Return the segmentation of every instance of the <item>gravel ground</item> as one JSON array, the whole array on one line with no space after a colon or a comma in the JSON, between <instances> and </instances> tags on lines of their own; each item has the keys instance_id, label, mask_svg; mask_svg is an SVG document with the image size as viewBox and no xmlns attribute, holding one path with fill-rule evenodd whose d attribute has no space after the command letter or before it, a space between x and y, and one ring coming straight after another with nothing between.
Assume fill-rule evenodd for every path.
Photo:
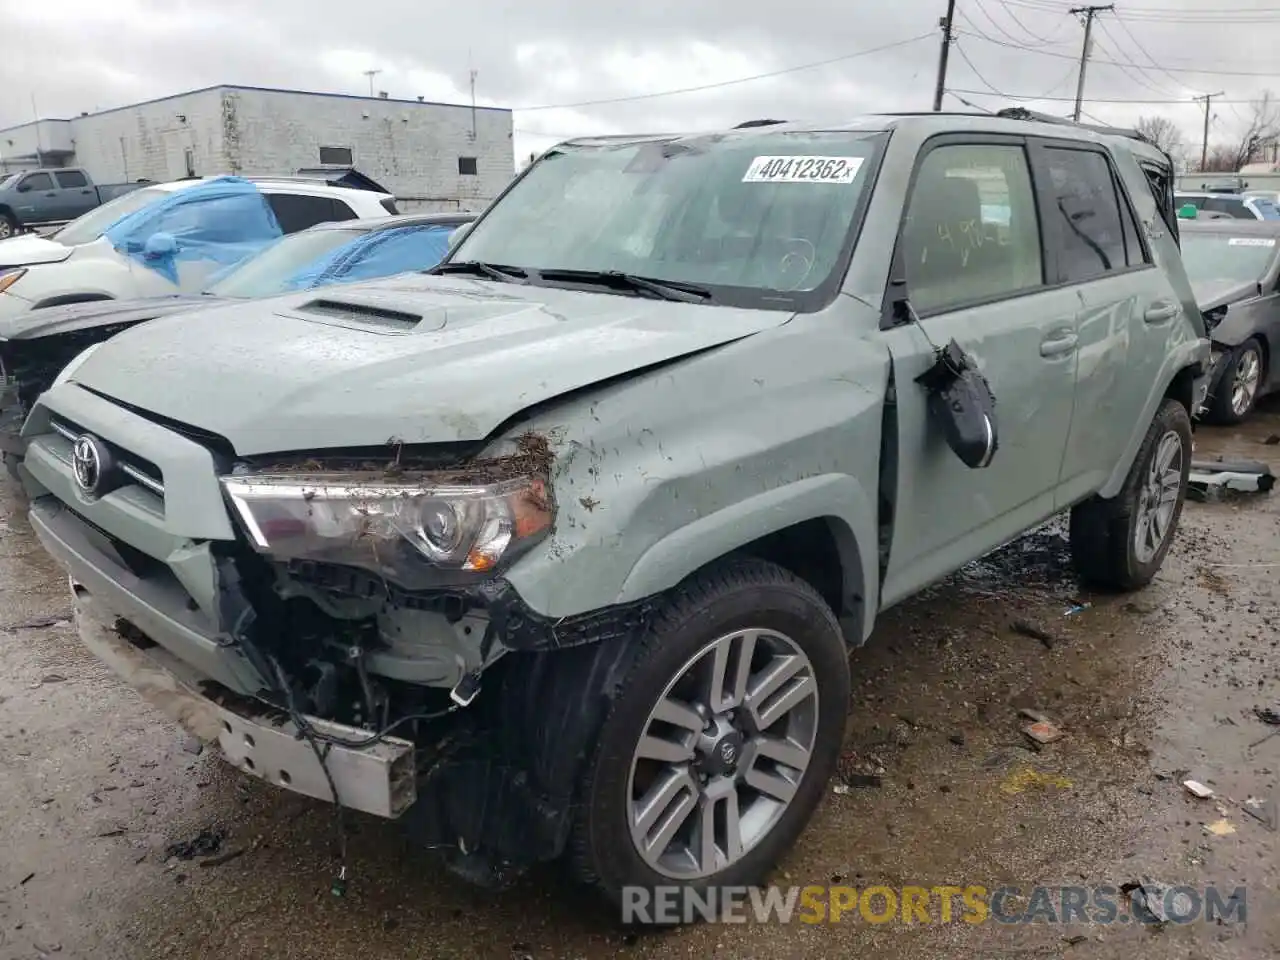
<instances>
[{"instance_id":1,"label":"gravel ground","mask_svg":"<svg viewBox=\"0 0 1280 960\"><path fill-rule=\"evenodd\" d=\"M1280 795L1280 739L1254 709L1280 706L1280 659L1277 655L1280 493L1188 505L1174 551L1156 583L1126 598L1081 593L1069 576L1061 528L1050 525L887 614L872 641L852 659L855 682L841 776L851 785L878 774L878 785L835 788L774 880L789 885L1117 886L1134 881L1247 890L1247 923L870 923L853 911L836 924L722 923L638 936L620 929L586 894L548 867L499 896L463 886L387 824L361 817L352 836L353 875L345 898L331 896L333 838L330 808L243 778L209 755L188 753L184 736L82 650L70 625L66 581L33 540L19 504L5 491L0 506L0 944L0 958L132 958L565 957L905 957L1264 958L1280 953L1280 916L1276 909L1280 835L1250 812ZM1243 429L1199 431L1199 451L1277 460L1280 404L1271 404ZM226 832L217 858L168 859L165 847L209 830ZM1021 709L1042 710L1062 728L1063 738L1034 751ZM1180 785L1188 775L1216 790L1215 799L1195 799Z\"/></svg>"}]
</instances>

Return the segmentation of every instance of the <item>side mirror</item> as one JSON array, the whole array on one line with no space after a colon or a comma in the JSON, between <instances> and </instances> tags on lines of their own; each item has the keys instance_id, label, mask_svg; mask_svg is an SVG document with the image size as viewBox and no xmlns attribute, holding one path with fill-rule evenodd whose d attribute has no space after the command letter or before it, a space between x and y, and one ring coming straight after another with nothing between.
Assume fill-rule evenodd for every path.
<instances>
[{"instance_id":1,"label":"side mirror","mask_svg":"<svg viewBox=\"0 0 1280 960\"><path fill-rule=\"evenodd\" d=\"M447 240L447 246L450 251L454 249L468 233L473 223L467 223L458 227L451 232Z\"/></svg>"},{"instance_id":2,"label":"side mirror","mask_svg":"<svg viewBox=\"0 0 1280 960\"><path fill-rule=\"evenodd\" d=\"M164 259L173 255L177 252L177 242L171 234L162 232L157 232L148 237L143 247L142 254L147 259Z\"/></svg>"},{"instance_id":3,"label":"side mirror","mask_svg":"<svg viewBox=\"0 0 1280 960\"><path fill-rule=\"evenodd\" d=\"M31 186L29 182L23 181L17 185L16 190L17 192L22 193L28 192L31 190Z\"/></svg>"}]
</instances>

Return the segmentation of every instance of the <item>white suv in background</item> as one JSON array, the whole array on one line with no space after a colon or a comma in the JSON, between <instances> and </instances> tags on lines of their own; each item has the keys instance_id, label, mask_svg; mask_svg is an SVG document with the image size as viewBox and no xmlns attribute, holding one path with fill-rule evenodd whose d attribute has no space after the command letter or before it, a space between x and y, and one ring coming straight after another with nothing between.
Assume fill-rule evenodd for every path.
<instances>
[{"instance_id":1,"label":"white suv in background","mask_svg":"<svg viewBox=\"0 0 1280 960\"><path fill-rule=\"evenodd\" d=\"M94 300L143 298L197 292L224 263L214 259L182 260L170 272L153 269L140 258L118 250L103 234L123 218L175 194L219 178L195 178L148 186L124 195L93 210L46 237L29 234L0 241L0 339L6 335L6 320L40 308ZM247 178L265 197L284 235L324 222L387 217L398 213L393 195L377 189L342 186L318 178ZM228 247L238 247L238 238L228 236ZM166 230L163 221L156 228L157 234ZM191 204L176 210L191 210Z\"/></svg>"}]
</instances>

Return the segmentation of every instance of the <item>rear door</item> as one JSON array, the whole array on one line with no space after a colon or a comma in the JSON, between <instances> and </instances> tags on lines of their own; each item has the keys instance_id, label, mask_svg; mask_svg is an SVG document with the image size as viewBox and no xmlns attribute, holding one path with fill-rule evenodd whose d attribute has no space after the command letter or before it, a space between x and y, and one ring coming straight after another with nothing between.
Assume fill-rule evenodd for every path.
<instances>
[{"instance_id":1,"label":"rear door","mask_svg":"<svg viewBox=\"0 0 1280 960\"><path fill-rule=\"evenodd\" d=\"M1167 357L1170 339L1182 318L1183 305L1175 289L1155 263L1149 243L1138 225L1145 220L1163 219L1148 176L1139 181L1147 195L1133 198L1112 157L1103 146L1075 141L1043 141L1034 152L1038 178L1045 188L1043 203L1056 272L1051 279L1078 299L1080 309L1078 375L1075 416L1063 461L1059 507L1065 507L1100 488L1121 458ZM1135 214L1135 199L1142 200L1142 217Z\"/></svg>"},{"instance_id":2,"label":"rear door","mask_svg":"<svg viewBox=\"0 0 1280 960\"><path fill-rule=\"evenodd\" d=\"M54 177L61 195L62 215L59 219L70 220L75 219L97 206L97 195L83 171L75 169L54 172Z\"/></svg>"},{"instance_id":3,"label":"rear door","mask_svg":"<svg viewBox=\"0 0 1280 960\"><path fill-rule=\"evenodd\" d=\"M920 319L919 325L886 310L884 335L893 358L895 415L899 437L894 533L883 589L883 603L893 603L1052 514L1063 455L1071 425L1076 379L1076 346L1079 303L1074 291L1045 285L1044 236L1025 138L967 134L934 138L921 151L895 250L891 299L905 295ZM934 363L935 350L954 338L977 361L995 396L999 446L989 467L971 470L951 451L926 411L926 391L913 381Z\"/></svg>"},{"instance_id":4,"label":"rear door","mask_svg":"<svg viewBox=\"0 0 1280 960\"><path fill-rule=\"evenodd\" d=\"M267 193L267 199L283 232L288 235L321 223L352 219L356 216L347 204L327 196L292 193Z\"/></svg>"}]
</instances>

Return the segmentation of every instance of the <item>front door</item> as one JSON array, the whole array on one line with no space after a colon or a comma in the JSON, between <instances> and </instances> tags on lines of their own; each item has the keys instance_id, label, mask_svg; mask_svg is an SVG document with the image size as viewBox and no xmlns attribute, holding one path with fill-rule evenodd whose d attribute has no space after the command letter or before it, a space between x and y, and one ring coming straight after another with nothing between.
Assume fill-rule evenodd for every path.
<instances>
[{"instance_id":1,"label":"front door","mask_svg":"<svg viewBox=\"0 0 1280 960\"><path fill-rule=\"evenodd\" d=\"M883 589L882 605L901 599L1051 515L1073 411L1079 302L1074 291L1046 287L1043 235L1026 143L1021 138L960 136L932 140L919 161L894 257L890 299L907 298L920 322L897 322L884 332L893 360L898 440L892 542ZM934 363L935 349L954 339L975 359L994 393L999 447L989 467L970 469L952 452L926 410L926 391L914 380Z\"/></svg>"},{"instance_id":2,"label":"front door","mask_svg":"<svg viewBox=\"0 0 1280 960\"><path fill-rule=\"evenodd\" d=\"M74 169L54 172L54 176L61 195L62 210L60 219L71 220L75 219L97 206L97 194L82 171Z\"/></svg>"}]
</instances>

